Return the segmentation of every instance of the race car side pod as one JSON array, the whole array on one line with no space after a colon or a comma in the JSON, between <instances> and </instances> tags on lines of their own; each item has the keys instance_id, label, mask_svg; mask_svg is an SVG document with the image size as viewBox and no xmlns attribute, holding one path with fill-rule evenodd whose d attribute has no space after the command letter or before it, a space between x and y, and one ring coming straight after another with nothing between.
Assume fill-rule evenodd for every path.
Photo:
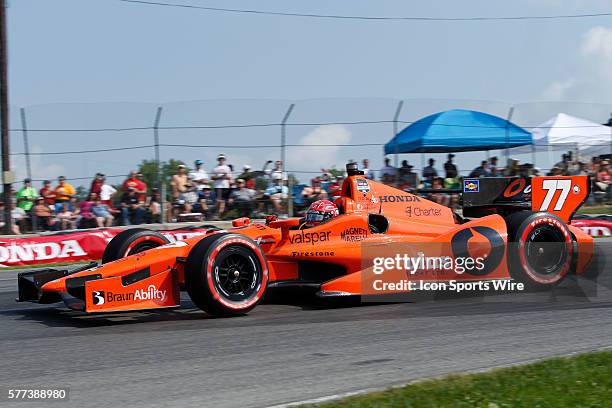
<instances>
[{"instance_id":1,"label":"race car side pod","mask_svg":"<svg viewBox=\"0 0 612 408\"><path fill-rule=\"evenodd\" d=\"M58 293L52 292L41 292L40 289L43 285L51 281L83 271L98 266L97 262L91 262L91 263L78 266L71 269L63 269L47 268L39 269L23 272L18 274L18 295L17 302L23 302L27 301L45 304L60 302L63 300Z\"/></svg>"}]
</instances>

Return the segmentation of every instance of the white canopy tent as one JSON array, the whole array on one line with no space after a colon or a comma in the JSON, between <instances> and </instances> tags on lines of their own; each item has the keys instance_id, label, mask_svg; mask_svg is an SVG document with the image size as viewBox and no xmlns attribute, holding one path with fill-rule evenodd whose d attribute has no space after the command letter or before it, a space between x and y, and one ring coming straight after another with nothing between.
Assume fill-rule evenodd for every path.
<instances>
[{"instance_id":1,"label":"white canopy tent","mask_svg":"<svg viewBox=\"0 0 612 408\"><path fill-rule=\"evenodd\" d=\"M593 156L602 154L611 153L612 145L612 127L605 126L591 121L562 113L559 113L532 130L533 145L522 146L510 149L510 154L517 154L543 152L560 149L577 152L580 156Z\"/></svg>"}]
</instances>

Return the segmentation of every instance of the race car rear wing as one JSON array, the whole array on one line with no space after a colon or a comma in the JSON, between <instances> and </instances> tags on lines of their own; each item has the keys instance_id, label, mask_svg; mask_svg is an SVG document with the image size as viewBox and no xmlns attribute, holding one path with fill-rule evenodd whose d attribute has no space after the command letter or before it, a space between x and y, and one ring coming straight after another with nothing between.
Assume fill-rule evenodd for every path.
<instances>
[{"instance_id":1,"label":"race car rear wing","mask_svg":"<svg viewBox=\"0 0 612 408\"><path fill-rule=\"evenodd\" d=\"M551 176L549 177L535 177L529 178L511 177L464 179L463 184L463 216L468 217L479 217L494 213L503 214L523 209L527 210L548 212L556 215L568 224L577 209L586 201L590 193L591 183L588 176Z\"/></svg>"}]
</instances>

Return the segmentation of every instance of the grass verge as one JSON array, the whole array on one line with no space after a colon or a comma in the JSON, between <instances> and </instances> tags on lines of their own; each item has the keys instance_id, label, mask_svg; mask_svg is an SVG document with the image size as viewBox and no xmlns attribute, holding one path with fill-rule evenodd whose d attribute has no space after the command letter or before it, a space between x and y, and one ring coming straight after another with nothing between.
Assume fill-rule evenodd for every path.
<instances>
[{"instance_id":1,"label":"grass verge","mask_svg":"<svg viewBox=\"0 0 612 408\"><path fill-rule=\"evenodd\" d=\"M513 407L595 407L612 406L612 351L603 351L583 354L571 357L553 358L530 364L507 368L497 369L484 373L461 375L453 375L440 379L418 382L399 388L352 397L313 406L326 408L343 407L482 407L490 408Z\"/></svg>"},{"instance_id":2,"label":"grass verge","mask_svg":"<svg viewBox=\"0 0 612 408\"><path fill-rule=\"evenodd\" d=\"M612 214L612 206L597 206L593 207L582 207L577 210L577 214Z\"/></svg>"}]
</instances>

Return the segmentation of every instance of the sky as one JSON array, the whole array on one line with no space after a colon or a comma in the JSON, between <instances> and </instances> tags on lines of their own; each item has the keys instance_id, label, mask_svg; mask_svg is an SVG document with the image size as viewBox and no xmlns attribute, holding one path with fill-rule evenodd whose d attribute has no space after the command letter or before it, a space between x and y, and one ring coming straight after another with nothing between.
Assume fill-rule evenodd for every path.
<instances>
[{"instance_id":1,"label":"sky","mask_svg":"<svg viewBox=\"0 0 612 408\"><path fill-rule=\"evenodd\" d=\"M161 124L278 123L291 102L297 101L293 120L321 121L391 119L397 100L427 98L428 102L407 104L411 109L402 113L407 121L442 109L475 105L488 112L506 116L509 104L539 101L592 102L592 106L568 103L555 104L524 120L542 122L556 110L574 110L590 120L604 121L612 110L612 17L557 20L463 22L379 21L331 20L212 12L125 3L115 0L9 0L9 97L13 107L12 128L20 127L17 107L26 107L29 128L151 126L158 104L167 104ZM478 0L434 0L426 2L389 0L282 1L278 0L167 0L184 4L294 12L380 16L421 16L444 17L540 15L612 12L612 4L605 0L518 0L509 2ZM142 158L151 158L151 150L135 150L128 153L63 156L37 156L32 162L33 178L89 176L101 168L108 174L124 174ZM53 133L38 132L31 135L30 149L39 153L74 149L150 144L150 133L133 132L129 134ZM387 123L376 128L341 126L293 126L288 134L289 142L334 141L343 144L375 140L385 143L393 131ZM322 150L294 149L287 154L288 166L304 172L369 155L374 168L382 163L380 148L354 149L327 148ZM162 132L162 143L189 139L207 145L278 143L278 129L252 131ZM258 167L265 159L279 157L278 149L230 149L236 167L248 163ZM194 149L177 148L164 150L163 158L182 156L187 161L202 156L210 167L219 148ZM20 132L13 132L14 152L23 149ZM23 157L14 158L19 177L25 172ZM481 158L466 155L466 167ZM522 109L530 112L533 103Z\"/></svg>"}]
</instances>

